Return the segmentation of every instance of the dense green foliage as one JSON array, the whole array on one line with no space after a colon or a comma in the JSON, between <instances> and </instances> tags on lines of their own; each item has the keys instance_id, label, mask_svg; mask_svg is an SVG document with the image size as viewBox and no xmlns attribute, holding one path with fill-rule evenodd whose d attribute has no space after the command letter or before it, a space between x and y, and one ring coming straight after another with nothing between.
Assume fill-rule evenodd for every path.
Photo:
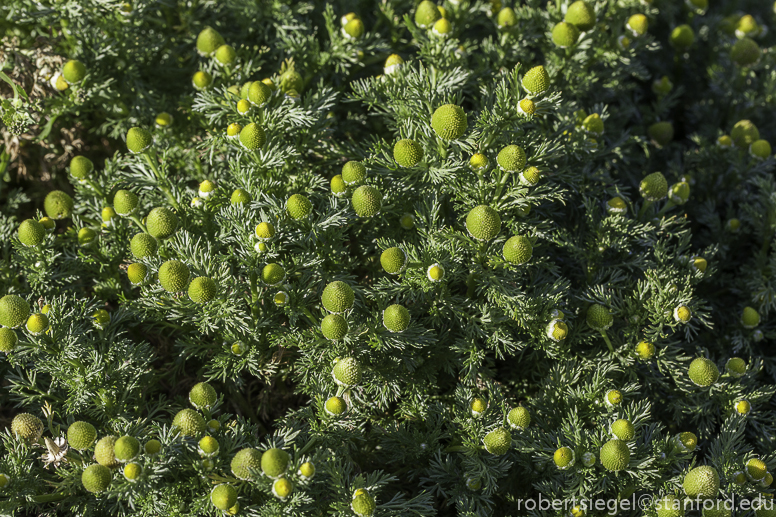
<instances>
[{"instance_id":1,"label":"dense green foliage","mask_svg":"<svg viewBox=\"0 0 776 517\"><path fill-rule=\"evenodd\" d=\"M5 1L0 6L0 174L0 470L0 515L344 515L375 516L639 515L681 517L659 503L688 498L760 500L773 493L776 374L776 323L776 183L770 141L776 137L775 5L769 0L620 0L430 1L144 0L128 3L111 0ZM620 507L530 507L543 499L620 501ZM704 511L705 517L730 517L719 508ZM762 506L757 517L774 517L776 509Z\"/></svg>"}]
</instances>

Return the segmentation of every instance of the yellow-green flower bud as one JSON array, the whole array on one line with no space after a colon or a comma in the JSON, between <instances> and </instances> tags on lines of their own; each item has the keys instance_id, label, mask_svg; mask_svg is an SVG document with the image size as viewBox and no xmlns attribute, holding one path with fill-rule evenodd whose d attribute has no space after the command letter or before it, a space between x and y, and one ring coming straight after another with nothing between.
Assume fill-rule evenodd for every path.
<instances>
[{"instance_id":1,"label":"yellow-green flower bud","mask_svg":"<svg viewBox=\"0 0 776 517\"><path fill-rule=\"evenodd\" d=\"M552 40L555 45L561 48L566 48L575 45L580 35L579 29L573 24L565 22L561 22L556 24L552 31Z\"/></svg>"},{"instance_id":2,"label":"yellow-green flower bud","mask_svg":"<svg viewBox=\"0 0 776 517\"><path fill-rule=\"evenodd\" d=\"M81 82L85 77L87 72L86 67L83 63L77 60L69 60L64 64L61 75L70 86Z\"/></svg>"},{"instance_id":3,"label":"yellow-green flower bud","mask_svg":"<svg viewBox=\"0 0 776 517\"><path fill-rule=\"evenodd\" d=\"M733 126L730 136L737 147L744 148L748 148L753 143L758 140L760 136L758 128L749 120L741 120Z\"/></svg>"},{"instance_id":4,"label":"yellow-green flower bud","mask_svg":"<svg viewBox=\"0 0 776 517\"><path fill-rule=\"evenodd\" d=\"M626 25L627 29L636 37L644 35L648 30L649 24L648 20L646 16L642 14L634 14L627 20Z\"/></svg>"},{"instance_id":5,"label":"yellow-green flower bud","mask_svg":"<svg viewBox=\"0 0 776 517\"><path fill-rule=\"evenodd\" d=\"M692 46L695 40L695 35L692 28L688 24L683 24L673 29L668 40L672 46L679 50L685 50Z\"/></svg>"},{"instance_id":6,"label":"yellow-green flower bud","mask_svg":"<svg viewBox=\"0 0 776 517\"><path fill-rule=\"evenodd\" d=\"M703 387L708 387L715 383L718 379L720 374L719 370L714 362L706 358L698 357L691 362L688 371L688 375L691 381L698 386Z\"/></svg>"},{"instance_id":7,"label":"yellow-green flower bud","mask_svg":"<svg viewBox=\"0 0 776 517\"><path fill-rule=\"evenodd\" d=\"M544 67L540 65L532 68L524 75L521 83L524 89L531 94L536 95L540 94L546 91L550 84L550 79Z\"/></svg>"},{"instance_id":8,"label":"yellow-green flower bud","mask_svg":"<svg viewBox=\"0 0 776 517\"><path fill-rule=\"evenodd\" d=\"M460 106L450 104L446 104L436 109L432 116L431 125L437 136L444 140L456 140L463 136L466 131L468 126L466 114Z\"/></svg>"},{"instance_id":9,"label":"yellow-green flower bud","mask_svg":"<svg viewBox=\"0 0 776 517\"><path fill-rule=\"evenodd\" d=\"M665 198L668 192L668 185L666 180L662 173L658 172L654 172L646 176L640 183L639 191L644 199L650 202L655 202Z\"/></svg>"}]
</instances>

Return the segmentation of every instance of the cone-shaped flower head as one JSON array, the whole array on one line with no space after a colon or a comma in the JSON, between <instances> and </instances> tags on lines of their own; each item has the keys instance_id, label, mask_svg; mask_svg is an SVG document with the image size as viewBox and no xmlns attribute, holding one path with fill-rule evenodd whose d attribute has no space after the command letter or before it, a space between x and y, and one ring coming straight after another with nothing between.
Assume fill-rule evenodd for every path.
<instances>
[{"instance_id":1,"label":"cone-shaped flower head","mask_svg":"<svg viewBox=\"0 0 776 517\"><path fill-rule=\"evenodd\" d=\"M224 38L215 30L209 27L207 27L199 33L196 42L197 52L204 56L210 56L221 46L225 43Z\"/></svg>"},{"instance_id":2,"label":"cone-shaped flower head","mask_svg":"<svg viewBox=\"0 0 776 517\"><path fill-rule=\"evenodd\" d=\"M339 360L335 365L332 371L332 377L338 385L348 388L356 385L360 382L362 374L359 362L354 357L348 357Z\"/></svg>"},{"instance_id":3,"label":"cone-shaped flower head","mask_svg":"<svg viewBox=\"0 0 776 517\"><path fill-rule=\"evenodd\" d=\"M549 88L550 82L550 78L544 67L540 65L532 68L526 72L522 80L522 85L525 90L534 95L545 92Z\"/></svg>"},{"instance_id":4,"label":"cone-shaped flower head","mask_svg":"<svg viewBox=\"0 0 776 517\"><path fill-rule=\"evenodd\" d=\"M71 216L74 206L74 201L68 194L62 191L56 190L49 193L44 200L44 211L48 217L55 220L67 218Z\"/></svg>"},{"instance_id":5,"label":"cone-shaped flower head","mask_svg":"<svg viewBox=\"0 0 776 517\"><path fill-rule=\"evenodd\" d=\"M692 361L689 367L688 372L691 381L695 384L701 387L708 387L715 383L718 379L720 374L719 370L714 362L706 358L698 357Z\"/></svg>"},{"instance_id":6,"label":"cone-shaped flower head","mask_svg":"<svg viewBox=\"0 0 776 517\"><path fill-rule=\"evenodd\" d=\"M153 140L151 133L146 129L139 127L133 127L128 130L126 137L126 143L128 150L132 153L137 154L145 152L151 147Z\"/></svg>"},{"instance_id":7,"label":"cone-shaped flower head","mask_svg":"<svg viewBox=\"0 0 776 517\"><path fill-rule=\"evenodd\" d=\"M556 24L552 31L552 40L555 45L561 48L566 48L575 45L580 35L579 29L573 24L565 22L561 22Z\"/></svg>"},{"instance_id":8,"label":"cone-shaped flower head","mask_svg":"<svg viewBox=\"0 0 776 517\"><path fill-rule=\"evenodd\" d=\"M29 316L30 312L30 307L26 300L17 295L5 295L0 300L0 326L11 328L15 328L25 323Z\"/></svg>"},{"instance_id":9,"label":"cone-shaped flower head","mask_svg":"<svg viewBox=\"0 0 776 517\"><path fill-rule=\"evenodd\" d=\"M248 448L244 448L236 453L234 457L232 458L230 466L232 472L238 479L245 480L253 479L253 476L250 471L253 470L259 470L261 466L262 453L256 449Z\"/></svg>"},{"instance_id":10,"label":"cone-shaped flower head","mask_svg":"<svg viewBox=\"0 0 776 517\"><path fill-rule=\"evenodd\" d=\"M437 136L444 140L456 140L463 136L468 127L467 116L463 109L459 106L452 104L446 104L436 109L432 116L431 125Z\"/></svg>"},{"instance_id":11,"label":"cone-shaped flower head","mask_svg":"<svg viewBox=\"0 0 776 517\"><path fill-rule=\"evenodd\" d=\"M416 7L414 19L416 24L417 25L422 28L430 28L437 20L441 18L441 14L436 4L428 0L424 0Z\"/></svg>"},{"instance_id":12,"label":"cone-shaped flower head","mask_svg":"<svg viewBox=\"0 0 776 517\"><path fill-rule=\"evenodd\" d=\"M596 16L593 7L584 0L577 0L568 7L564 20L569 23L574 25L581 31L588 31L594 27L596 22Z\"/></svg>"},{"instance_id":13,"label":"cone-shaped flower head","mask_svg":"<svg viewBox=\"0 0 776 517\"><path fill-rule=\"evenodd\" d=\"M653 202L658 201L666 197L668 190L668 184L666 179L661 172L655 172L648 175L640 181L639 191L643 198L648 201Z\"/></svg>"},{"instance_id":14,"label":"cone-shaped flower head","mask_svg":"<svg viewBox=\"0 0 776 517\"><path fill-rule=\"evenodd\" d=\"M601 448L599 456L602 464L606 470L614 472L624 470L628 465L630 461L630 452L625 441L618 439L612 439L604 444Z\"/></svg>"}]
</instances>

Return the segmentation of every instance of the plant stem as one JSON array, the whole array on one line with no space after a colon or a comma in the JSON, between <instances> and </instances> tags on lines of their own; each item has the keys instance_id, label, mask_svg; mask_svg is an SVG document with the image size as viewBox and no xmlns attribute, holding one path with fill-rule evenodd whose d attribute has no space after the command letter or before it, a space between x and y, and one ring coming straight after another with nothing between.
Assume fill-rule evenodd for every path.
<instances>
[{"instance_id":1,"label":"plant stem","mask_svg":"<svg viewBox=\"0 0 776 517\"><path fill-rule=\"evenodd\" d=\"M467 298L474 299L476 291L476 275L473 273L469 273L467 280Z\"/></svg>"},{"instance_id":2,"label":"plant stem","mask_svg":"<svg viewBox=\"0 0 776 517\"><path fill-rule=\"evenodd\" d=\"M59 501L64 499L70 495L61 493L59 494L45 494L31 497L32 500L37 503L43 503Z\"/></svg>"},{"instance_id":3,"label":"plant stem","mask_svg":"<svg viewBox=\"0 0 776 517\"><path fill-rule=\"evenodd\" d=\"M257 284L258 276L256 272L252 272L250 275L251 304L251 316L254 321L258 319L259 315L258 303L259 297Z\"/></svg>"},{"instance_id":4,"label":"plant stem","mask_svg":"<svg viewBox=\"0 0 776 517\"><path fill-rule=\"evenodd\" d=\"M666 211L667 211L676 206L673 202L670 199L658 213L657 216L658 218L662 218Z\"/></svg>"},{"instance_id":5,"label":"plant stem","mask_svg":"<svg viewBox=\"0 0 776 517\"><path fill-rule=\"evenodd\" d=\"M500 200L502 196L502 192L505 186L511 175L511 171L503 170L502 172L502 176L499 181L497 185L496 191L493 200L493 205L497 204Z\"/></svg>"},{"instance_id":6,"label":"plant stem","mask_svg":"<svg viewBox=\"0 0 776 517\"><path fill-rule=\"evenodd\" d=\"M317 440L317 437L313 437L300 449L299 454L301 455L307 452L312 446L316 444Z\"/></svg>"},{"instance_id":7,"label":"plant stem","mask_svg":"<svg viewBox=\"0 0 776 517\"><path fill-rule=\"evenodd\" d=\"M484 178L483 174L482 169L478 169L477 168L476 173L478 177L479 193L479 199L481 203L484 203Z\"/></svg>"},{"instance_id":8,"label":"plant stem","mask_svg":"<svg viewBox=\"0 0 776 517\"><path fill-rule=\"evenodd\" d=\"M232 477L228 477L222 476L215 474L212 474L208 475L209 478L219 482L226 483L240 483L240 480L237 479Z\"/></svg>"},{"instance_id":9,"label":"plant stem","mask_svg":"<svg viewBox=\"0 0 776 517\"><path fill-rule=\"evenodd\" d=\"M605 330L601 330L598 332L600 332L606 343L611 353L614 354L615 352L612 343Z\"/></svg>"},{"instance_id":10,"label":"plant stem","mask_svg":"<svg viewBox=\"0 0 776 517\"><path fill-rule=\"evenodd\" d=\"M169 187L165 185L166 179L161 174L156 163L155 154L152 158L150 151L145 153L143 153L144 157L154 173L160 188L176 210L180 211L180 205L173 195Z\"/></svg>"},{"instance_id":11,"label":"plant stem","mask_svg":"<svg viewBox=\"0 0 776 517\"><path fill-rule=\"evenodd\" d=\"M146 228L135 213L128 216L128 217L137 224L140 229L145 233L148 233Z\"/></svg>"},{"instance_id":12,"label":"plant stem","mask_svg":"<svg viewBox=\"0 0 776 517\"><path fill-rule=\"evenodd\" d=\"M85 179L86 183L93 189L94 189L101 198L105 199L105 194L103 190L92 180L90 179Z\"/></svg>"},{"instance_id":13,"label":"plant stem","mask_svg":"<svg viewBox=\"0 0 776 517\"><path fill-rule=\"evenodd\" d=\"M151 168L157 181L161 181L161 175L157 166L155 156L152 157L150 152L146 152L142 154Z\"/></svg>"},{"instance_id":14,"label":"plant stem","mask_svg":"<svg viewBox=\"0 0 776 517\"><path fill-rule=\"evenodd\" d=\"M316 319L310 311L306 307L302 307L301 309L303 313L310 321L314 326L318 324Z\"/></svg>"},{"instance_id":15,"label":"plant stem","mask_svg":"<svg viewBox=\"0 0 776 517\"><path fill-rule=\"evenodd\" d=\"M443 162L447 159L448 153L448 151L446 143L439 137L437 137L437 144L438 150Z\"/></svg>"},{"instance_id":16,"label":"plant stem","mask_svg":"<svg viewBox=\"0 0 776 517\"><path fill-rule=\"evenodd\" d=\"M641 220L646 212L648 208L652 206L654 202L646 200L645 200L638 214L638 219Z\"/></svg>"},{"instance_id":17,"label":"plant stem","mask_svg":"<svg viewBox=\"0 0 776 517\"><path fill-rule=\"evenodd\" d=\"M477 257L477 262L483 265L485 264L485 260L487 248L488 246L487 242L480 242Z\"/></svg>"}]
</instances>

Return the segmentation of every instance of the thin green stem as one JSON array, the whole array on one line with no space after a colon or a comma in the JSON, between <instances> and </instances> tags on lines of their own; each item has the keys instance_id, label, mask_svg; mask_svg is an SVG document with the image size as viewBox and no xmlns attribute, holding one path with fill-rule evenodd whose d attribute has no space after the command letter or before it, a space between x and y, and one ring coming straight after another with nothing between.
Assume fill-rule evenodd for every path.
<instances>
[{"instance_id":1,"label":"thin green stem","mask_svg":"<svg viewBox=\"0 0 776 517\"><path fill-rule=\"evenodd\" d=\"M497 185L495 194L493 200L493 205L497 204L500 200L502 196L502 192L506 184L511 176L511 171L503 170L502 172L502 176L499 181Z\"/></svg>"},{"instance_id":2,"label":"thin green stem","mask_svg":"<svg viewBox=\"0 0 776 517\"><path fill-rule=\"evenodd\" d=\"M469 273L467 280L467 298L474 299L476 291L476 275L473 273Z\"/></svg>"},{"instance_id":3,"label":"thin green stem","mask_svg":"<svg viewBox=\"0 0 776 517\"><path fill-rule=\"evenodd\" d=\"M657 216L658 218L662 218L665 213L676 205L670 199L658 213Z\"/></svg>"},{"instance_id":4,"label":"thin green stem","mask_svg":"<svg viewBox=\"0 0 776 517\"><path fill-rule=\"evenodd\" d=\"M225 65L221 68L223 68L224 77L225 81L227 84L231 82L231 78L234 72L234 68L228 65Z\"/></svg>"},{"instance_id":5,"label":"thin green stem","mask_svg":"<svg viewBox=\"0 0 776 517\"><path fill-rule=\"evenodd\" d=\"M154 173L158 183L159 188L161 189L171 204L176 210L180 211L180 205L173 195L166 183L166 178L162 176L157 164L156 163L156 158L149 152L147 152L142 154Z\"/></svg>"},{"instance_id":6,"label":"thin green stem","mask_svg":"<svg viewBox=\"0 0 776 517\"><path fill-rule=\"evenodd\" d=\"M103 190L92 180L90 179L86 179L85 181L91 188L95 190L99 196L101 198L105 199L105 194Z\"/></svg>"},{"instance_id":7,"label":"thin green stem","mask_svg":"<svg viewBox=\"0 0 776 517\"><path fill-rule=\"evenodd\" d=\"M63 500L71 494L61 493L59 494L45 494L31 497L31 500L37 503L46 503L58 501Z\"/></svg>"},{"instance_id":8,"label":"thin green stem","mask_svg":"<svg viewBox=\"0 0 776 517\"><path fill-rule=\"evenodd\" d=\"M487 252L488 243L486 242L480 242L477 257L477 262L484 265L485 264L486 250Z\"/></svg>"},{"instance_id":9,"label":"thin green stem","mask_svg":"<svg viewBox=\"0 0 776 517\"><path fill-rule=\"evenodd\" d=\"M485 193L484 188L484 177L482 169L481 168L476 170L476 173L478 177L479 193L480 201L484 203L484 197Z\"/></svg>"},{"instance_id":10,"label":"thin green stem","mask_svg":"<svg viewBox=\"0 0 776 517\"><path fill-rule=\"evenodd\" d=\"M148 233L146 228L136 214L132 214L128 216L128 217L137 224L140 229L145 233Z\"/></svg>"},{"instance_id":11,"label":"thin green stem","mask_svg":"<svg viewBox=\"0 0 776 517\"><path fill-rule=\"evenodd\" d=\"M256 272L252 272L250 275L251 304L251 315L254 321L258 319L259 315L259 310L258 303L259 299L258 286L258 276Z\"/></svg>"},{"instance_id":12,"label":"thin green stem","mask_svg":"<svg viewBox=\"0 0 776 517\"><path fill-rule=\"evenodd\" d=\"M640 210L639 209L638 218L639 220L643 219L643 217L649 207L650 208L654 203L654 202L646 200L645 200Z\"/></svg>"},{"instance_id":13,"label":"thin green stem","mask_svg":"<svg viewBox=\"0 0 776 517\"><path fill-rule=\"evenodd\" d=\"M161 258L165 260L170 260L171 256L167 248L165 241L160 239L156 239L159 244L158 253Z\"/></svg>"},{"instance_id":14,"label":"thin green stem","mask_svg":"<svg viewBox=\"0 0 776 517\"><path fill-rule=\"evenodd\" d=\"M228 477L222 476L215 474L211 474L207 476L209 477L209 478L222 483L240 483L240 480L237 479L232 477Z\"/></svg>"},{"instance_id":15,"label":"thin green stem","mask_svg":"<svg viewBox=\"0 0 776 517\"><path fill-rule=\"evenodd\" d=\"M302 448L299 452L300 455L303 455L315 445L317 441L317 437L312 437Z\"/></svg>"},{"instance_id":16,"label":"thin green stem","mask_svg":"<svg viewBox=\"0 0 776 517\"><path fill-rule=\"evenodd\" d=\"M447 144L439 137L437 137L437 145L439 153L442 159L442 161L446 161L446 160L448 156L448 151Z\"/></svg>"},{"instance_id":17,"label":"thin green stem","mask_svg":"<svg viewBox=\"0 0 776 517\"><path fill-rule=\"evenodd\" d=\"M155 156L152 157L150 152L146 152L142 154L151 168L158 182L160 183L162 178L160 172L156 163Z\"/></svg>"},{"instance_id":18,"label":"thin green stem","mask_svg":"<svg viewBox=\"0 0 776 517\"><path fill-rule=\"evenodd\" d=\"M614 354L615 352L612 343L605 330L601 330L598 332L600 332L606 343L611 353Z\"/></svg>"},{"instance_id":19,"label":"thin green stem","mask_svg":"<svg viewBox=\"0 0 776 517\"><path fill-rule=\"evenodd\" d=\"M161 190L163 191L171 204L177 211L181 211L180 205L173 195L171 191L168 187L160 185Z\"/></svg>"},{"instance_id":20,"label":"thin green stem","mask_svg":"<svg viewBox=\"0 0 776 517\"><path fill-rule=\"evenodd\" d=\"M314 316L306 307L302 307L301 310L304 315L308 318L313 325L317 325L317 320Z\"/></svg>"}]
</instances>

